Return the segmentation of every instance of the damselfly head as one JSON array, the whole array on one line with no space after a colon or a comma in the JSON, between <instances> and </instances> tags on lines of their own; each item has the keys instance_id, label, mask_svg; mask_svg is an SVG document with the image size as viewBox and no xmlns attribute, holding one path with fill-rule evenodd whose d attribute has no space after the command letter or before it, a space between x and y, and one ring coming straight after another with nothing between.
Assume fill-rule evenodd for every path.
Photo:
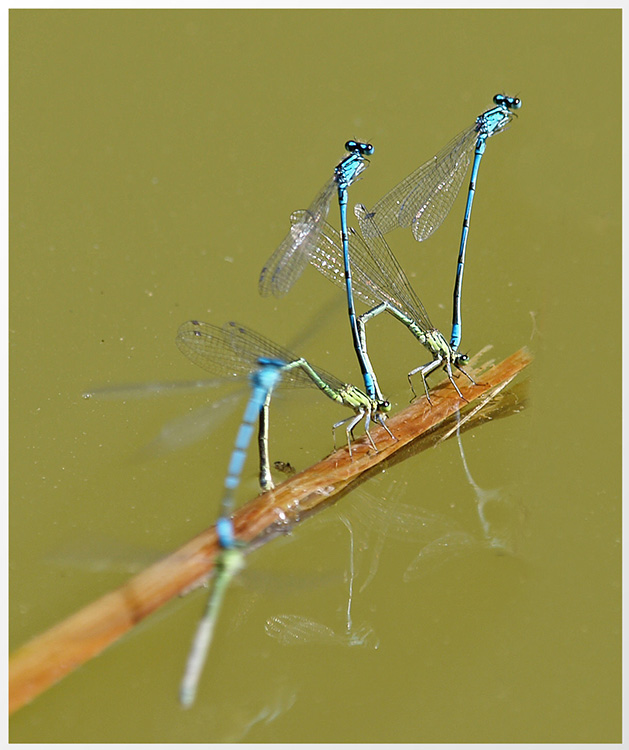
<instances>
[{"instance_id":1,"label":"damselfly head","mask_svg":"<svg viewBox=\"0 0 629 750\"><path fill-rule=\"evenodd\" d=\"M383 413L386 414L391 411L392 405L388 400L381 400L377 402L377 406L376 411L381 414Z\"/></svg>"},{"instance_id":2,"label":"damselfly head","mask_svg":"<svg viewBox=\"0 0 629 750\"><path fill-rule=\"evenodd\" d=\"M353 153L357 153L364 156L372 155L374 153L374 149L373 145L369 143L359 142L352 140L346 141L345 148L347 152Z\"/></svg>"},{"instance_id":3,"label":"damselfly head","mask_svg":"<svg viewBox=\"0 0 629 750\"><path fill-rule=\"evenodd\" d=\"M516 97L510 97L502 94L498 94L493 97L494 104L501 105L505 107L509 110L519 109L522 103L520 99Z\"/></svg>"}]
</instances>

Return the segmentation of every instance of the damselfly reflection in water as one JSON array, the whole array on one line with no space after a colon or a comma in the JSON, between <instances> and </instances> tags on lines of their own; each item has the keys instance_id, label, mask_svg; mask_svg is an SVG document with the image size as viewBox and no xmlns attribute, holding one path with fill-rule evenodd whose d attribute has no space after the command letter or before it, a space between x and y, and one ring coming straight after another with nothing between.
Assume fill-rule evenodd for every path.
<instances>
[{"instance_id":1,"label":"damselfly reflection in water","mask_svg":"<svg viewBox=\"0 0 629 750\"><path fill-rule=\"evenodd\" d=\"M460 412L457 410L457 429L456 436L462 463L466 477L476 496L477 510L483 533L485 538L491 546L498 547L504 547L504 542L492 535L490 525L485 512L487 503L495 502L500 499L501 493L498 489L487 490L480 487L474 479L470 471L461 439L460 429L461 421Z\"/></svg>"},{"instance_id":2,"label":"damselfly reflection in water","mask_svg":"<svg viewBox=\"0 0 629 750\"><path fill-rule=\"evenodd\" d=\"M291 614L279 614L268 619L265 626L266 633L283 645L323 645L360 646L377 649L379 642L371 626L363 626L356 631L340 633L321 623L301 615Z\"/></svg>"},{"instance_id":3,"label":"damselfly reflection in water","mask_svg":"<svg viewBox=\"0 0 629 750\"><path fill-rule=\"evenodd\" d=\"M267 634L285 645L320 644L376 647L370 625L354 628L351 611L355 585L361 557L369 557L368 572L358 590L359 595L365 591L376 575L386 541L403 542L416 549L415 555L403 573L403 581L409 582L435 574L442 566L452 563L459 557L490 548L504 550L504 545L496 534L490 535L480 498L486 502L499 498L499 491L485 491L472 479L459 436L459 450L466 478L479 500L478 507L480 528L466 529L452 514L448 505L443 513L421 508L421 502L407 482L374 480L356 489L348 499L349 507L340 517L350 533L350 565L345 632L341 633L318 621L302 615L284 613L268 618L265 627ZM405 496L417 501L412 504L401 500ZM358 560L355 555L356 547L359 551Z\"/></svg>"},{"instance_id":4,"label":"damselfly reflection in water","mask_svg":"<svg viewBox=\"0 0 629 750\"><path fill-rule=\"evenodd\" d=\"M273 732L269 725L280 720L296 703L298 695L294 682L271 664L264 669L251 669L251 659L256 658L257 654L252 655L252 648L242 641L222 654L221 669L217 670L212 680L212 689L207 699L197 701L192 721L203 727L204 742L221 743L244 742L252 731Z\"/></svg>"},{"instance_id":5,"label":"damselfly reflection in water","mask_svg":"<svg viewBox=\"0 0 629 750\"><path fill-rule=\"evenodd\" d=\"M352 619L352 604L354 592L355 566L354 532L351 524L342 513L340 519L348 530L350 539L350 555L348 577L348 588L347 603L345 611L345 631L339 632L320 622L302 615L285 613L273 616L266 621L265 630L268 635L284 645L321 645L360 646L373 649L377 649L379 645L379 640L372 627L365 623L355 629Z\"/></svg>"},{"instance_id":6,"label":"damselfly reflection in water","mask_svg":"<svg viewBox=\"0 0 629 750\"><path fill-rule=\"evenodd\" d=\"M297 702L297 693L286 684L269 685L268 677L258 690L249 690L244 696L241 683L237 695L226 695L225 690L221 689L220 704L215 699L216 695L213 696L210 706L206 706L211 712L212 716L208 726L208 734L207 739L213 742L241 742L254 727L268 725L290 710Z\"/></svg>"},{"instance_id":7,"label":"damselfly reflection in water","mask_svg":"<svg viewBox=\"0 0 629 750\"><path fill-rule=\"evenodd\" d=\"M444 442L455 434L462 466L468 483L472 489L475 496L478 516L484 538L489 546L507 552L511 552L515 534L518 524L515 517L517 510L511 502L508 491L504 488L498 489L485 489L478 484L471 473L468 463L461 436L461 429L468 422L491 401L496 399L511 381L506 381L487 394L475 405L462 416L460 410L455 413L456 425L440 438L439 443ZM510 518L500 531L496 528L496 511L499 511L498 515L505 515L505 510ZM494 518L492 522L488 515L488 509L491 509ZM514 407L517 412L522 407Z\"/></svg>"},{"instance_id":8,"label":"damselfly reflection in water","mask_svg":"<svg viewBox=\"0 0 629 750\"><path fill-rule=\"evenodd\" d=\"M359 540L358 547L370 556L369 570L359 589L363 593L376 576L386 542L404 543L416 549L415 556L403 573L404 582L431 575L444 565L463 555L489 546L496 547L495 543L489 545L483 534L480 538L476 532L467 530L446 509L442 514L421 507L420 497L415 498L411 486L404 482L393 482L387 488L384 481L372 480L354 491L350 507L347 512ZM415 504L402 502L403 495L418 500Z\"/></svg>"}]
</instances>

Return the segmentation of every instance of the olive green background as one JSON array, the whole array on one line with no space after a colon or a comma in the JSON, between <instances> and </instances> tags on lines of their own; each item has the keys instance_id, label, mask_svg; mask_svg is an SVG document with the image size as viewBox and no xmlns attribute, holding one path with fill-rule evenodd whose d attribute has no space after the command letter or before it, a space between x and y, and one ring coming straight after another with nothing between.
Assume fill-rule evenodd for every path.
<instances>
[{"instance_id":1,"label":"olive green background","mask_svg":"<svg viewBox=\"0 0 629 750\"><path fill-rule=\"evenodd\" d=\"M259 270L287 232L290 211L306 207L333 171L348 137L371 140L376 152L349 200L369 205L490 107L495 92L520 96L524 104L508 131L489 141L478 180L463 297L463 349L473 353L489 342L498 360L527 344L536 356L530 374L530 409L463 435L472 480L492 495L484 510L503 553L485 543L477 510L478 489L467 479L455 439L408 460L251 557L241 586L230 589L195 708L183 713L175 697L189 643L205 599L202 591L171 603L114 646L15 714L10 739L22 742L354 741L459 742L611 742L620 740L621 110L621 11L327 11L18 11L10 12L10 642L13 649L127 579L131 567L173 549L213 521L243 400L208 439L169 455L140 460L138 454L166 422L225 392L144 399L83 400L80 393L93 386L203 377L173 345L178 324L193 317L220 324L233 318L289 345L345 380L359 381L341 294L310 268L285 299L263 299L256 293ZM438 233L420 246L407 231L390 234L390 242L437 326L449 332L451 292L464 195ZM315 392L276 398L272 418L272 454L303 469L331 450L330 425L348 414ZM351 611L356 627L367 621L379 638L378 649L314 644L283 646L265 634L264 621L285 611L310 617L342 634L348 592L349 536L340 514L352 524L356 575ZM409 399L406 372L427 357L393 318L370 323L370 351L384 390L400 409ZM405 535L429 511L479 541L473 548L429 558L419 577L404 572L431 537ZM408 523L358 521L361 502L405 507ZM250 456L239 500L255 495L255 460Z\"/></svg>"}]
</instances>

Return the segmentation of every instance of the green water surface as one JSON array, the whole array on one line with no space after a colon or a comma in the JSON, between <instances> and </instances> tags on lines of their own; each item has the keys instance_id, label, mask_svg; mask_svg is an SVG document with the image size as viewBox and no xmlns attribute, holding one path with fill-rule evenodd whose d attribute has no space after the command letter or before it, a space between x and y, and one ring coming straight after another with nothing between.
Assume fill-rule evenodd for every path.
<instances>
[{"instance_id":1,"label":"green water surface","mask_svg":"<svg viewBox=\"0 0 629 750\"><path fill-rule=\"evenodd\" d=\"M494 93L520 96L524 104L509 129L489 142L477 185L463 296L463 351L492 344L498 360L527 344L534 353L528 410L465 434L462 440L474 485L467 479L455 439L391 468L320 515L250 557L247 573L265 575L229 591L196 706L186 713L177 704L177 689L192 633L206 598L201 591L168 604L131 633L14 715L10 738L16 742L614 742L621 740L620 668L621 16L619 10L69 11L15 10L10 13L10 645L12 650L129 578L133 566L173 549L213 522L241 408L240 404L211 437L176 453L142 460L138 453L168 421L217 396L196 393L149 399L83 400L82 391L101 385L203 377L173 345L178 325L192 317L218 324L235 318L287 346L302 338L301 352L342 379L359 382L342 295L310 268L285 299L261 299L256 289L260 268L288 231L290 211L307 206L333 170L349 137L371 140L376 152L349 200L369 205L491 106ZM436 325L449 333L451 293L464 199L462 194L439 232L420 246L406 230L388 237ZM302 470L331 450L330 425L348 414L314 392L276 400L272 417L272 453ZM378 649L315 643L284 646L264 633L266 620L284 612L309 617L342 634L346 625L350 537L340 515L347 516L354 535L353 625L369 624L379 641ZM384 390L400 409L409 401L406 373L427 356L393 318L370 323L370 352ZM417 555L439 537L420 528L425 517L440 519L435 527L477 542L469 547ZM248 461L240 501L255 496L255 460ZM361 521L361 501L380 508L372 523ZM486 499L487 531L479 521L478 499ZM394 508L403 506L408 521L396 526Z\"/></svg>"}]
</instances>

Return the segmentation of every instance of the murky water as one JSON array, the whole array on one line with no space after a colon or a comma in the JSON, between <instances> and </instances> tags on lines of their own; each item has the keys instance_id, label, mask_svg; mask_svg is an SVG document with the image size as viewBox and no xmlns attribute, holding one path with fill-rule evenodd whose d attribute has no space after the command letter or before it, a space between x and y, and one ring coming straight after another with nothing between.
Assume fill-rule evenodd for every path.
<instances>
[{"instance_id":1,"label":"murky water","mask_svg":"<svg viewBox=\"0 0 629 750\"><path fill-rule=\"evenodd\" d=\"M407 742L607 742L620 740L620 11L357 11L59 12L11 12L10 638L13 649L127 579L129 571L116 563L120 549L168 552L213 521L241 407L237 406L208 439L171 452L142 453L166 423L207 402L208 393L188 392L151 399L83 400L82 391L103 385L203 377L173 345L177 326L186 320L241 321L302 353L345 380L359 380L341 294L310 268L290 295L276 301L257 296L258 271L288 230L290 212L308 205L353 137L372 140L377 151L349 199L369 205L472 121L499 91L520 96L524 104L511 128L489 142L477 185L463 297L465 351L492 344L499 360L526 344L534 351L529 410L463 434L464 464L456 437L389 470L327 511L249 557L247 574L266 570L268 580L295 577L296 586L235 586L229 591L195 708L182 713L176 698L186 653L205 598L202 590L166 606L128 636L13 716L10 737L15 742L360 741ZM447 330L464 197L460 196L448 220L433 238L419 246L406 231L389 235L393 247L436 325ZM301 470L331 450L330 426L346 414L315 392L277 398L272 407L272 456ZM409 398L406 374L427 356L392 318L371 323L369 349L383 389L400 408ZM373 629L379 648L346 648L331 636L346 637L351 541L341 512L354 533L352 623ZM296 648L266 635L265 622L289 613L319 635ZM102 539L111 539L112 565L53 563L81 546L103 559ZM240 497L256 493L253 460Z\"/></svg>"}]
</instances>

